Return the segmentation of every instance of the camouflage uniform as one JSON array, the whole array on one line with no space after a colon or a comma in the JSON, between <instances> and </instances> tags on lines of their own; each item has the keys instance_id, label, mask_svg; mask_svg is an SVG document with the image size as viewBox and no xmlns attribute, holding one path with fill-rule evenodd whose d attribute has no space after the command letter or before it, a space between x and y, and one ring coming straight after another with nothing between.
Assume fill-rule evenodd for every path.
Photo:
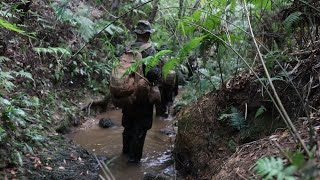
<instances>
[{"instance_id":1,"label":"camouflage uniform","mask_svg":"<svg viewBox=\"0 0 320 180\"><path fill-rule=\"evenodd\" d=\"M132 105L125 106L122 110L123 115L122 118L122 126L124 127L123 136L123 153L129 155L129 162L133 162L135 163L139 162L141 158L145 139L147 131L152 127L153 115L153 104L150 103L146 97L146 101L138 101ZM146 75L144 71L145 76L152 84L157 84L161 77L161 70L157 67L151 69ZM156 54L156 50L152 47L151 47L141 52L143 58ZM139 49L143 43L137 41L131 45L131 49ZM145 67L142 68L145 70Z\"/></svg>"},{"instance_id":2,"label":"camouflage uniform","mask_svg":"<svg viewBox=\"0 0 320 180\"><path fill-rule=\"evenodd\" d=\"M162 77L160 84L159 82L159 87L161 95L161 102L160 104L156 104L156 115L159 116L168 117L170 108L172 105L174 101L175 96L177 96L178 92L178 77L176 74L175 79L175 84L169 84L165 83L163 78ZM165 58L165 59L162 60L162 66L169 60ZM166 46L162 46L160 50L164 50L168 48Z\"/></svg>"}]
</instances>

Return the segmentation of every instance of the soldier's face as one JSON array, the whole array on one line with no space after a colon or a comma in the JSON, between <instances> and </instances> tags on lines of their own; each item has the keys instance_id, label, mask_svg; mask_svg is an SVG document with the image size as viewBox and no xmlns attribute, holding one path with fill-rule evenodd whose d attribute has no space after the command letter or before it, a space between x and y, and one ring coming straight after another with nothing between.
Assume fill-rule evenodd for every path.
<instances>
[{"instance_id":1,"label":"soldier's face","mask_svg":"<svg viewBox=\"0 0 320 180\"><path fill-rule=\"evenodd\" d=\"M140 38L146 39L150 39L150 33L146 32L148 33L141 34L137 34L137 37Z\"/></svg>"}]
</instances>

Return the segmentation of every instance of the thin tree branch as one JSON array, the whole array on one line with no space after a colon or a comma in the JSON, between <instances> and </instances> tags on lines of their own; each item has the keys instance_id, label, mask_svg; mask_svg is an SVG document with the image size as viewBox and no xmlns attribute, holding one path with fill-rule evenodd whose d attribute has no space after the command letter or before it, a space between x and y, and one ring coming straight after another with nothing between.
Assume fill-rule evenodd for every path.
<instances>
[{"instance_id":1,"label":"thin tree branch","mask_svg":"<svg viewBox=\"0 0 320 180\"><path fill-rule=\"evenodd\" d=\"M302 139L292 122L280 99L274 86L267 68L264 62L264 60L261 53L255 38L255 36L253 32L250 19L249 14L245 0L243 0L249 27L251 35L252 38L256 47L259 57L260 60L266 75L273 93L275 97L277 104L278 102L279 107L283 114L285 118L284 120L288 122L289 128L291 128L296 137L300 143L302 145L308 156L309 157L311 157L311 154L309 150Z\"/></svg>"}]
</instances>

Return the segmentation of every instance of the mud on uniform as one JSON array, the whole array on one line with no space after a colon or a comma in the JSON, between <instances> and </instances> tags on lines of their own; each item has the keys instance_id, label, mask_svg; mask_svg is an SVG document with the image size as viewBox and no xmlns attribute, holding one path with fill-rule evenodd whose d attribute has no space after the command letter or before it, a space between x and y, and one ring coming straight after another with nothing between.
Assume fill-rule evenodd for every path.
<instances>
[{"instance_id":1,"label":"mud on uniform","mask_svg":"<svg viewBox=\"0 0 320 180\"><path fill-rule=\"evenodd\" d=\"M147 131L152 127L153 115L153 105L149 102L147 97L143 100L139 100L132 105L125 106L122 110L123 115L122 118L122 126L124 127L123 136L123 153L129 155L129 159L134 161L139 162L141 158L145 139ZM156 67L150 70L147 74L144 73L145 77L149 80L150 83L157 84L161 77L161 72L160 68ZM144 58L156 54L156 50L152 47L142 51L142 57ZM141 42L136 42L131 45L131 49L139 49L143 43ZM143 71L145 72L145 67L143 67Z\"/></svg>"}]
</instances>

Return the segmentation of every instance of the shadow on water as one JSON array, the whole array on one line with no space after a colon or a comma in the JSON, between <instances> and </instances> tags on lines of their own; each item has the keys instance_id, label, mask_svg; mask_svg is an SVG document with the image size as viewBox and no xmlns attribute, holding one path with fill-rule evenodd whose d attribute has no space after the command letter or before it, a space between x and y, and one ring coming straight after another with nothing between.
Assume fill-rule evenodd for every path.
<instances>
[{"instance_id":1,"label":"shadow on water","mask_svg":"<svg viewBox=\"0 0 320 180\"><path fill-rule=\"evenodd\" d=\"M142 179L144 172L155 172L160 174L164 173L169 175L173 173L173 164L171 156L171 151L174 139L174 138L160 132L160 131L168 126L173 121L160 119L154 117L152 128L147 133L147 134L144 146L143 156L140 165L133 165L127 164L127 158L122 155L122 134L123 128L121 125L121 119L122 115L121 110L110 110L93 118L85 123L69 136L74 140L74 142L82 146L90 152L110 158L107 164L116 179L121 180L135 180ZM110 118L117 126L107 129L103 129L98 126L98 121L102 118Z\"/></svg>"}]
</instances>

